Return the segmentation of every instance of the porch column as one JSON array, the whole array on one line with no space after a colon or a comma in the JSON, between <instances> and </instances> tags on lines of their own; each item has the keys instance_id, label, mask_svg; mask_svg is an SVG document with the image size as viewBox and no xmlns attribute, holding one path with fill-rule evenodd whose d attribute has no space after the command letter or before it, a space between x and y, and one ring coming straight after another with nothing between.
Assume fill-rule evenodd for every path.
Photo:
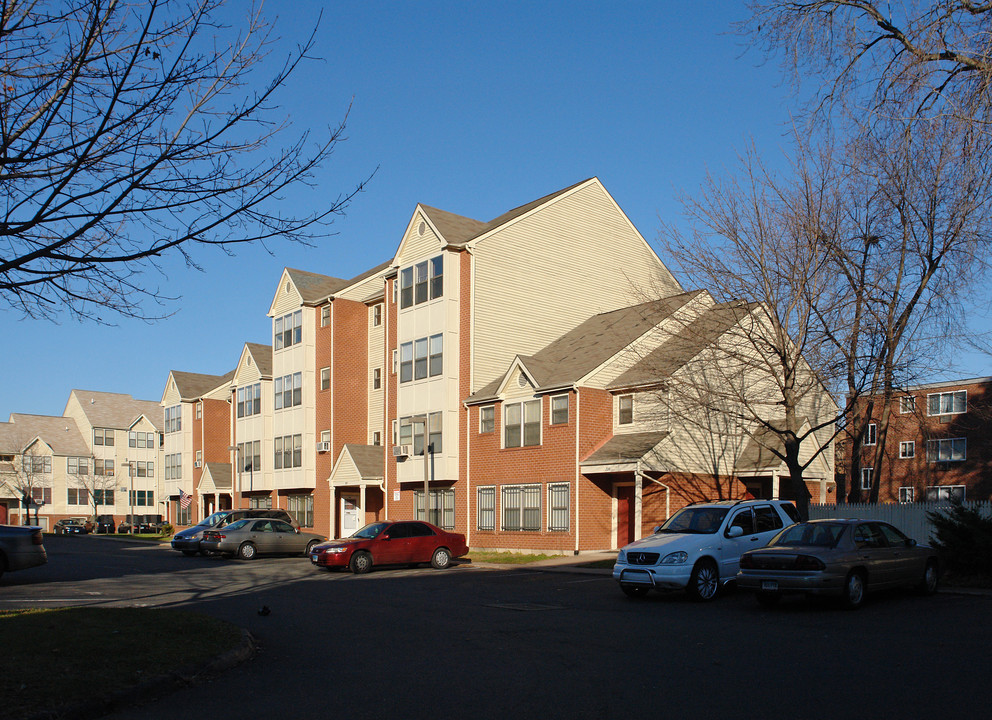
<instances>
[{"instance_id":1,"label":"porch column","mask_svg":"<svg viewBox=\"0 0 992 720\"><path fill-rule=\"evenodd\" d=\"M333 483L329 483L330 498L329 501L329 524L328 537L332 539L337 537L335 534L337 510L337 503L336 488Z\"/></svg>"},{"instance_id":2,"label":"porch column","mask_svg":"<svg viewBox=\"0 0 992 720\"><path fill-rule=\"evenodd\" d=\"M642 497L643 487L641 474L638 469L634 474L635 488L634 502L635 506L634 520L635 524L633 535L635 541L641 538L642 518Z\"/></svg>"},{"instance_id":3,"label":"porch column","mask_svg":"<svg viewBox=\"0 0 992 720\"><path fill-rule=\"evenodd\" d=\"M361 514L360 517L359 527L363 527L366 523L366 485L363 483L359 485L359 505Z\"/></svg>"},{"instance_id":4,"label":"porch column","mask_svg":"<svg viewBox=\"0 0 992 720\"><path fill-rule=\"evenodd\" d=\"M773 472L772 477L772 482L771 493L772 499L780 499L780 480L778 472Z\"/></svg>"}]
</instances>

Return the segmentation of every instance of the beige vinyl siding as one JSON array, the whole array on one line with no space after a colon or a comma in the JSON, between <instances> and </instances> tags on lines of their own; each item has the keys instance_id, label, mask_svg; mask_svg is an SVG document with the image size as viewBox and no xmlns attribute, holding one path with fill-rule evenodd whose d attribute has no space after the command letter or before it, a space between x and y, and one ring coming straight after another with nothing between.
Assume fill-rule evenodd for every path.
<instances>
[{"instance_id":1,"label":"beige vinyl siding","mask_svg":"<svg viewBox=\"0 0 992 720\"><path fill-rule=\"evenodd\" d=\"M660 297L680 293L681 288L598 182L591 182L480 240L475 248L473 392L502 374L515 354L531 354L594 314L635 304L648 292Z\"/></svg>"},{"instance_id":2,"label":"beige vinyl siding","mask_svg":"<svg viewBox=\"0 0 992 720\"><path fill-rule=\"evenodd\" d=\"M383 290L384 286L384 277L388 270L384 270L350 286L335 294L335 298L339 298L361 302L370 297Z\"/></svg>"},{"instance_id":3,"label":"beige vinyl siding","mask_svg":"<svg viewBox=\"0 0 992 720\"><path fill-rule=\"evenodd\" d=\"M395 256L395 262L401 266L407 266L414 262L420 261L438 253L443 245L442 239L438 236L422 213L418 211L414 216ZM419 231L422 221L424 225L424 231L421 235Z\"/></svg>"},{"instance_id":4,"label":"beige vinyl siding","mask_svg":"<svg viewBox=\"0 0 992 720\"><path fill-rule=\"evenodd\" d=\"M298 309L302 306L302 297L292 281L288 272L284 271L280 279L279 285L269 312L270 317L275 318L280 317L285 314Z\"/></svg>"},{"instance_id":5,"label":"beige vinyl siding","mask_svg":"<svg viewBox=\"0 0 992 720\"><path fill-rule=\"evenodd\" d=\"M345 451L332 472L329 479L331 483L347 485L359 485L362 478L352 457L349 452Z\"/></svg>"}]
</instances>

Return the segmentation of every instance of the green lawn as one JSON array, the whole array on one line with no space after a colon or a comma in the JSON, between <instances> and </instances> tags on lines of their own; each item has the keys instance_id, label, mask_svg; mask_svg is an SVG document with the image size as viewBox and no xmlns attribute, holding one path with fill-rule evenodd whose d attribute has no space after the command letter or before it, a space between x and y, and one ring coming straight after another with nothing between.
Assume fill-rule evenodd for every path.
<instances>
[{"instance_id":1,"label":"green lawn","mask_svg":"<svg viewBox=\"0 0 992 720\"><path fill-rule=\"evenodd\" d=\"M59 710L107 698L110 692L120 692L175 669L193 669L237 646L241 636L240 628L194 612L160 609L86 607L50 609L0 611L0 635L3 639L3 670L0 675L0 718L11 720Z\"/></svg>"}]
</instances>

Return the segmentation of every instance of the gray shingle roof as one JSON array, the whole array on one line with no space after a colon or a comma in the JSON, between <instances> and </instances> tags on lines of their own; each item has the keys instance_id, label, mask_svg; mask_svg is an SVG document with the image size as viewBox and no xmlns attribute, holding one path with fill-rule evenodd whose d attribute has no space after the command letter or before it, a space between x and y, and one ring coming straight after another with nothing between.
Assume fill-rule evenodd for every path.
<instances>
[{"instance_id":1,"label":"gray shingle roof","mask_svg":"<svg viewBox=\"0 0 992 720\"><path fill-rule=\"evenodd\" d=\"M384 446L345 444L345 448L351 456L361 477L372 479L380 479L384 477Z\"/></svg>"},{"instance_id":2,"label":"gray shingle roof","mask_svg":"<svg viewBox=\"0 0 992 720\"><path fill-rule=\"evenodd\" d=\"M641 459L650 452L668 435L667 431L647 432L615 435L602 446L587 457L579 464L586 465L621 464L635 462Z\"/></svg>"},{"instance_id":3,"label":"gray shingle roof","mask_svg":"<svg viewBox=\"0 0 992 720\"><path fill-rule=\"evenodd\" d=\"M260 374L263 378L272 378L272 362L273 350L271 345L267 345L249 342L245 344L251 355Z\"/></svg>"},{"instance_id":4,"label":"gray shingle roof","mask_svg":"<svg viewBox=\"0 0 992 720\"><path fill-rule=\"evenodd\" d=\"M70 394L75 395L84 415L93 427L117 429L128 429L139 416L144 415L159 430L164 429L164 413L159 401L137 400L128 394L124 394L73 389Z\"/></svg>"},{"instance_id":5,"label":"gray shingle roof","mask_svg":"<svg viewBox=\"0 0 992 720\"><path fill-rule=\"evenodd\" d=\"M609 385L609 389L626 388L659 381L669 378L681 367L737 324L743 316L750 312L756 306L734 302L714 306L703 313L621 375Z\"/></svg>"},{"instance_id":6,"label":"gray shingle roof","mask_svg":"<svg viewBox=\"0 0 992 720\"><path fill-rule=\"evenodd\" d=\"M10 423L0 423L0 450L6 454L19 454L34 438L39 437L52 448L55 455L64 456L89 456L91 452L76 423L72 418L59 416L44 416L13 413L10 417Z\"/></svg>"},{"instance_id":7,"label":"gray shingle roof","mask_svg":"<svg viewBox=\"0 0 992 720\"><path fill-rule=\"evenodd\" d=\"M571 190L593 179L588 178L580 182L508 211L488 222L483 222L421 204L421 207L449 245L461 246L480 236L513 220Z\"/></svg>"},{"instance_id":8,"label":"gray shingle roof","mask_svg":"<svg viewBox=\"0 0 992 720\"><path fill-rule=\"evenodd\" d=\"M190 401L198 399L224 385L230 383L234 376L235 370L230 371L222 376L193 373L173 370L172 375L183 401Z\"/></svg>"},{"instance_id":9,"label":"gray shingle roof","mask_svg":"<svg viewBox=\"0 0 992 720\"><path fill-rule=\"evenodd\" d=\"M518 356L525 368L535 379L538 391L555 388L574 383L618 353L698 295L702 291L693 291L595 315L531 356ZM468 401L473 402L494 397L505 376L499 378L478 391Z\"/></svg>"},{"instance_id":10,"label":"gray shingle roof","mask_svg":"<svg viewBox=\"0 0 992 720\"><path fill-rule=\"evenodd\" d=\"M232 480L233 475L231 465L227 463L207 462L206 466L208 470L216 488L221 489L227 489L233 487Z\"/></svg>"},{"instance_id":11,"label":"gray shingle roof","mask_svg":"<svg viewBox=\"0 0 992 720\"><path fill-rule=\"evenodd\" d=\"M322 301L351 283L347 280L292 268L285 269L306 304L313 304Z\"/></svg>"}]
</instances>

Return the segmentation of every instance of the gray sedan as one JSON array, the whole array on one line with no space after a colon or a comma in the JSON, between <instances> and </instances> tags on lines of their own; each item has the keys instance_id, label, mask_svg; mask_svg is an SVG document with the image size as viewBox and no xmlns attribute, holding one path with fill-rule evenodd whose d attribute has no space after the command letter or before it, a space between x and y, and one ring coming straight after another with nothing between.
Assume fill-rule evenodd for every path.
<instances>
[{"instance_id":1,"label":"gray sedan","mask_svg":"<svg viewBox=\"0 0 992 720\"><path fill-rule=\"evenodd\" d=\"M312 548L325 539L322 535L302 531L283 521L274 519L243 519L230 524L222 528L204 531L200 546L201 551L221 553L226 556L236 556L247 561L261 554L274 554L289 555L293 554L308 555Z\"/></svg>"},{"instance_id":2,"label":"gray sedan","mask_svg":"<svg viewBox=\"0 0 992 720\"><path fill-rule=\"evenodd\" d=\"M756 591L758 601L767 606L775 605L783 594L836 595L849 609L861 605L868 591L896 587L914 587L926 595L936 592L939 576L939 564L936 550L909 538L893 526L880 521L851 519L813 520L794 525L780 532L766 547L745 553L741 558L737 582L739 587Z\"/></svg>"}]
</instances>

